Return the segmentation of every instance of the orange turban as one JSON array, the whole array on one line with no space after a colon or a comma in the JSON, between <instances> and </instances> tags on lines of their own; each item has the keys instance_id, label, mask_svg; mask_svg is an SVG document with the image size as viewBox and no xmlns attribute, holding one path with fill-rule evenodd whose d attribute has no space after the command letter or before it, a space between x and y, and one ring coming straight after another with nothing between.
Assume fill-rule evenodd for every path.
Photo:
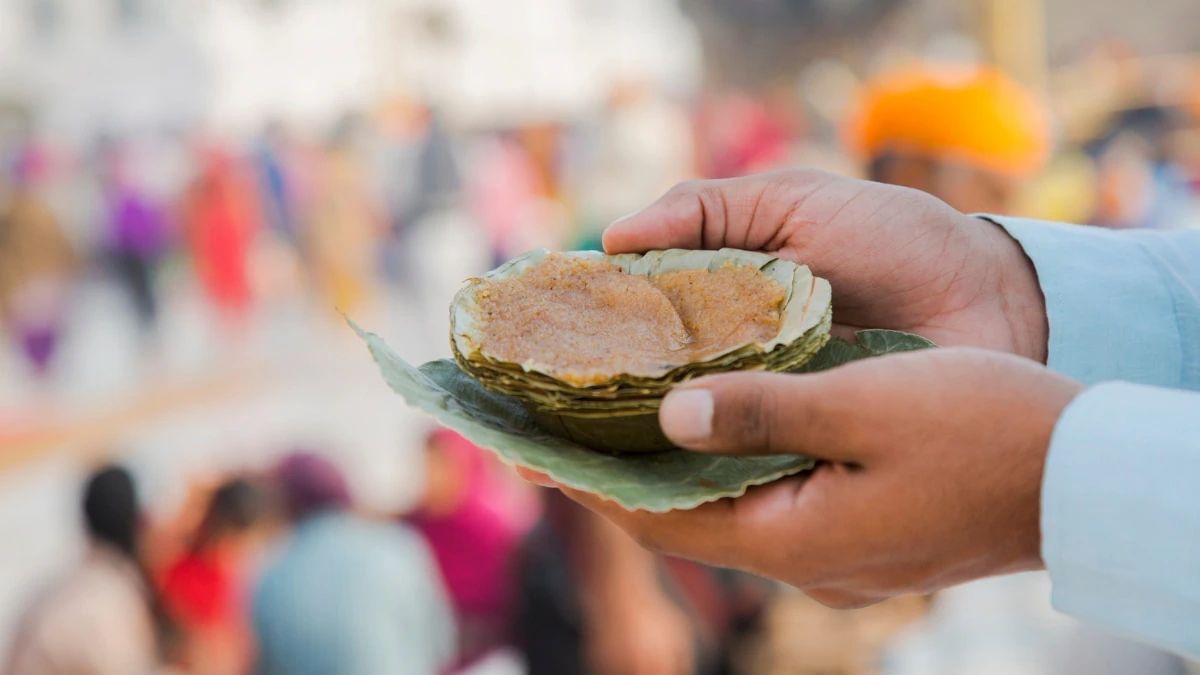
<instances>
[{"instance_id":1,"label":"orange turban","mask_svg":"<svg viewBox=\"0 0 1200 675\"><path fill-rule=\"evenodd\" d=\"M857 109L846 128L846 138L851 148L863 158L872 158L890 150L911 151L934 157L948 157L976 166L1016 176L1030 175L1042 167L1049 150L1049 124L1045 107L1030 91L994 68L957 65L926 65L889 72L867 84L860 93Z\"/></svg>"}]
</instances>

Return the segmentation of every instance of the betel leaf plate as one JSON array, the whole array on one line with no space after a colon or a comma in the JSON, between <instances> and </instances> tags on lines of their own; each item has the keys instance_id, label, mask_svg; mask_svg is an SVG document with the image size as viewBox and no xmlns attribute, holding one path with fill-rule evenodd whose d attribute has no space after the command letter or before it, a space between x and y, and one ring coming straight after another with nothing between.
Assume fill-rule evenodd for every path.
<instances>
[{"instance_id":1,"label":"betel leaf plate","mask_svg":"<svg viewBox=\"0 0 1200 675\"><path fill-rule=\"evenodd\" d=\"M678 449L646 454L616 455L597 452L541 430L524 404L510 396L486 389L449 358L414 366L401 359L381 338L350 322L352 328L365 340L388 385L410 405L424 411L474 443L495 453L504 462L543 472L562 485L605 496L627 509L657 512L691 508L726 497L740 496L751 486L760 485L813 468L816 460L796 456L730 457L709 455ZM815 357L796 372L821 370L862 358L934 346L930 341L912 334L883 330L867 330L856 333L857 345L833 338Z\"/></svg>"}]
</instances>

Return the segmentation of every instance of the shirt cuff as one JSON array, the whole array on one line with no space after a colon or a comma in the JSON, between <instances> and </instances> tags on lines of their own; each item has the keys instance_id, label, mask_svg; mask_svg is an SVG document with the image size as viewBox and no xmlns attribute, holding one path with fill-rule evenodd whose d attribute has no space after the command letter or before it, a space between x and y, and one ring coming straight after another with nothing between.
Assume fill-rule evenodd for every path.
<instances>
[{"instance_id":1,"label":"shirt cuff","mask_svg":"<svg viewBox=\"0 0 1200 675\"><path fill-rule=\"evenodd\" d=\"M1055 608L1093 624L1187 654L1200 655L1200 631L1195 629L1200 610L1200 441L1200 394L1115 382L1088 388L1066 408L1054 431L1046 463L1041 502L1042 556L1053 582L1052 600Z\"/></svg>"},{"instance_id":2,"label":"shirt cuff","mask_svg":"<svg viewBox=\"0 0 1200 675\"><path fill-rule=\"evenodd\" d=\"M1088 384L1112 379L1172 387L1179 386L1184 355L1173 297L1151 255L1136 238L1093 227L984 215L984 218L1004 228L1016 240L1033 263L1044 295L1049 328L1048 367Z\"/></svg>"}]
</instances>

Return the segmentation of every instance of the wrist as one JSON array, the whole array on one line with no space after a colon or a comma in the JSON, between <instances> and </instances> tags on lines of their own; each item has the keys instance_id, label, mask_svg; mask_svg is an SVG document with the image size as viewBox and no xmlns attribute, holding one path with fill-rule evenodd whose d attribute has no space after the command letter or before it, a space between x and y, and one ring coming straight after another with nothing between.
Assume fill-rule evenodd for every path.
<instances>
[{"instance_id":1,"label":"wrist","mask_svg":"<svg viewBox=\"0 0 1200 675\"><path fill-rule=\"evenodd\" d=\"M1014 488L1014 495L1024 490L1030 507L1026 512L1027 532L1025 539L1024 558L1029 569L1039 569L1044 567L1041 550L1042 534L1041 529L1042 497L1046 468L1055 432L1066 410L1083 391L1083 385L1068 377L1040 368L1040 373L1036 381L1031 381L1018 389L1027 393L1023 408L1013 412L1012 417L1022 419L1027 430L1024 436L1024 448L1018 452L1032 458L1028 465L1034 468L1022 488Z\"/></svg>"},{"instance_id":2,"label":"wrist","mask_svg":"<svg viewBox=\"0 0 1200 675\"><path fill-rule=\"evenodd\" d=\"M988 219L984 218L987 225L987 249L995 281L994 290L998 311L1011 337L1011 346L1013 353L1043 364L1047 362L1049 329L1045 300L1035 266L1022 247L1004 228Z\"/></svg>"}]
</instances>

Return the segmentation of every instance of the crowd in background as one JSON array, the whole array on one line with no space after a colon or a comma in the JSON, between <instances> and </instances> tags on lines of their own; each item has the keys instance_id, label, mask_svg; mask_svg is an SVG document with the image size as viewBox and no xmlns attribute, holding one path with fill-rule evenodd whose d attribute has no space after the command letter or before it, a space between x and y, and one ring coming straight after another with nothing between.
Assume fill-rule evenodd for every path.
<instances>
[{"instance_id":1,"label":"crowd in background","mask_svg":"<svg viewBox=\"0 0 1200 675\"><path fill-rule=\"evenodd\" d=\"M519 489L475 448L452 432L438 430L428 436L429 486L415 510L402 514L368 513L357 507L340 469L319 454L295 450L266 472L227 476L212 483L194 484L183 507L165 521L144 510L131 471L117 465L103 466L90 475L83 490L82 509L89 544L79 564L38 594L19 624L4 672L16 674L83 673L452 673L511 641L506 631L515 600L509 594L517 547L537 515L532 500L493 499L498 491Z\"/></svg>"},{"instance_id":2,"label":"crowd in background","mask_svg":"<svg viewBox=\"0 0 1200 675\"><path fill-rule=\"evenodd\" d=\"M607 105L589 119L555 120L500 129L453 129L429 106L397 102L370 113L349 114L318 135L273 122L253 137L235 140L173 130L97 138L85 147L65 147L32 131L2 138L0 173L0 324L35 374L48 372L72 307L72 290L90 275L106 274L123 286L139 328L151 346L160 308L181 280L197 286L221 324L233 332L261 307L286 294L303 294L331 312L353 313L382 287L415 283L413 231L439 227L439 217L454 211L475 230L495 263L536 246L595 249L602 226L646 203L674 183L691 177L726 177L803 162L852 171L871 155L871 144L897 134L946 152L967 147L988 134L991 117L956 127L957 110L981 105L1000 110L1040 107L1034 114L1047 116L1046 106L982 79L958 98L937 101L936 85L911 83L912 73L897 73L868 91L870 119L834 131L811 126L801 103L788 95L715 92L687 102L674 100L647 83L629 82L613 88ZM1053 150L1049 122L1034 134L1016 114L1008 136L993 136L977 150L1015 158L997 169L1019 179L1019 195L988 206L1115 227L1168 227L1192 225L1200 153L1195 111L1144 105L1116 113L1096 137ZM900 120L919 120L924 130L899 128ZM922 105L941 112L925 117Z\"/></svg>"},{"instance_id":3,"label":"crowd in background","mask_svg":"<svg viewBox=\"0 0 1200 675\"><path fill-rule=\"evenodd\" d=\"M346 116L320 133L272 123L251 137L233 139L178 129L98 138L84 147L63 147L31 130L5 137L0 154L0 327L31 381L52 380L57 346L70 328L79 285L101 276L122 288L145 353L153 355L162 310L182 294L199 294L229 346L272 306L296 301L333 319L422 284L420 232L464 222L493 264L534 247L597 248L602 226L652 200L675 182L694 177L727 177L806 162L929 190L962 210L1014 212L1119 227L1196 226L1200 168L1200 110L1145 105L1118 112L1096 136L1054 148L1050 110L996 72L972 72L962 81L906 70L864 89L860 110L838 129L819 124L790 93L711 92L683 102L642 81L622 83L592 117L486 129L457 128L428 105L402 101ZM198 486L169 520L142 508L131 473L111 465L90 476L82 504L91 546L77 567L34 599L14 639L7 672L366 673L453 672L504 648L517 649L532 672L576 672L588 655L583 633L603 633L583 589L590 547L607 535L589 533L576 508L551 496L543 503L477 448L450 431L436 430L425 439L423 496L408 513L378 513L359 507L338 467L318 452L292 452L270 469ZM697 646L687 660L707 672L732 672L768 628L765 609L771 588L752 579L661 560L651 573L659 593L689 607L687 635ZM906 617L924 610L920 601L895 610Z\"/></svg>"},{"instance_id":4,"label":"crowd in background","mask_svg":"<svg viewBox=\"0 0 1200 675\"><path fill-rule=\"evenodd\" d=\"M657 618L642 605L653 600L634 577L598 581L594 563L611 553L598 551L616 531L593 538L586 530L597 525L560 496L541 504L532 489L455 432L436 428L425 437L425 487L417 503L402 513L380 513L358 503L339 468L321 453L294 449L263 471L234 473L192 482L180 507L167 516L150 512L140 497L134 472L116 463L95 468L82 487L81 512L88 543L78 562L34 593L14 632L3 672L18 675L62 673L192 673L210 675L249 673L463 673L498 653L515 650L530 673L609 672L626 650L638 650L619 624L607 629L619 642L592 644L595 594L638 605L638 617ZM771 584L744 575L710 570L679 560L664 560L650 573L669 589L666 599L686 624L685 650L667 672L741 673L754 648ZM644 640L662 640L664 626L652 623L638 626ZM616 622L621 614L599 614Z\"/></svg>"}]
</instances>

